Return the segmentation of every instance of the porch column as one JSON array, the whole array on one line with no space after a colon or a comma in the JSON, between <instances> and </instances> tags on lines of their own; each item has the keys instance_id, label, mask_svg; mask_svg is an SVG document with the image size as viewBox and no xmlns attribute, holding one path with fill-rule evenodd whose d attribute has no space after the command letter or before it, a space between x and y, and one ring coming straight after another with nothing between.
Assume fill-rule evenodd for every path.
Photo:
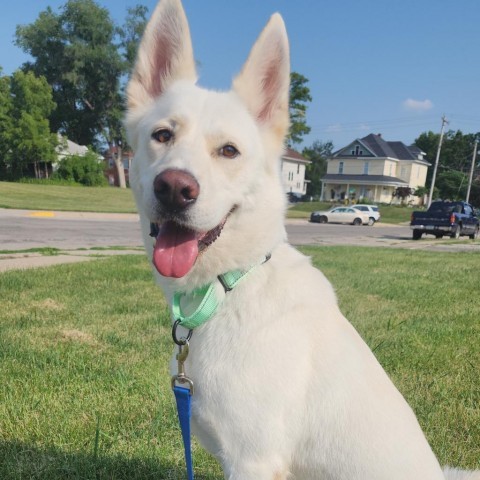
<instances>
[{"instance_id":1,"label":"porch column","mask_svg":"<svg viewBox=\"0 0 480 480\"><path fill-rule=\"evenodd\" d=\"M322 180L321 185L321 191L320 200L323 201L324 201L324 190L325 184Z\"/></svg>"}]
</instances>

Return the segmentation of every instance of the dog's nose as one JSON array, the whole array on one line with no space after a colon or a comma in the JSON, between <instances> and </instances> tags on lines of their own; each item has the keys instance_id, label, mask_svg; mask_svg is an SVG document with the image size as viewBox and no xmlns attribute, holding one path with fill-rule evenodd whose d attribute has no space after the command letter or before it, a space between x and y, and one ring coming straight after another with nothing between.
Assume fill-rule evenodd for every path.
<instances>
[{"instance_id":1,"label":"dog's nose","mask_svg":"<svg viewBox=\"0 0 480 480\"><path fill-rule=\"evenodd\" d=\"M196 179L188 171L173 169L168 169L157 175L154 181L154 194L164 208L172 212L177 212L183 210L194 203L198 197L200 192L200 188Z\"/></svg>"}]
</instances>

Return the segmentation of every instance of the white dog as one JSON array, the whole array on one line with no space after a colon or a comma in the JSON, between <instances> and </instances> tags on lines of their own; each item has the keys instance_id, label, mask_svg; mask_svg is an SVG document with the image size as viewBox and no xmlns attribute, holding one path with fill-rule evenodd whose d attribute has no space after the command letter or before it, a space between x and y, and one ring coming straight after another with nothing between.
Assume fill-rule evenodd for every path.
<instances>
[{"instance_id":1,"label":"white dog","mask_svg":"<svg viewBox=\"0 0 480 480\"><path fill-rule=\"evenodd\" d=\"M340 312L332 286L307 258L287 244L284 225L285 195L280 181L279 160L288 128L289 46L282 18L276 13L261 34L230 92L215 92L196 87L195 65L187 21L179 0L161 0L146 29L128 91L129 108L126 124L135 155L130 177L139 210L147 252L156 267L155 274L170 303L177 292L181 308L195 310L199 287L209 286L218 304L210 319L194 330L185 367L194 384L192 429L202 444L219 460L229 480L282 480L286 478L336 480L401 480L480 479L479 472L442 471L411 410L359 335ZM227 294L217 276L240 271L240 279Z\"/></svg>"}]
</instances>

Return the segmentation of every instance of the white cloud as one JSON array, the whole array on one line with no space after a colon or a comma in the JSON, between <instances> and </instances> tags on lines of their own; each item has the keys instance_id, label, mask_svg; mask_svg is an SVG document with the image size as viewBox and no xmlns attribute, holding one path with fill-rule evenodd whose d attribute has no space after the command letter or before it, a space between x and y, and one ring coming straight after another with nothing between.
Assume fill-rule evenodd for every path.
<instances>
[{"instance_id":1,"label":"white cloud","mask_svg":"<svg viewBox=\"0 0 480 480\"><path fill-rule=\"evenodd\" d=\"M343 129L342 125L338 123L336 124L329 125L326 129L327 134L328 133L332 133L341 132Z\"/></svg>"},{"instance_id":2,"label":"white cloud","mask_svg":"<svg viewBox=\"0 0 480 480\"><path fill-rule=\"evenodd\" d=\"M358 130L363 131L370 131L371 129L371 127L367 124L363 123L358 126Z\"/></svg>"},{"instance_id":3,"label":"white cloud","mask_svg":"<svg viewBox=\"0 0 480 480\"><path fill-rule=\"evenodd\" d=\"M407 110L411 111L422 112L427 111L433 108L433 104L429 99L421 100L416 100L409 98L403 102L403 107Z\"/></svg>"}]
</instances>

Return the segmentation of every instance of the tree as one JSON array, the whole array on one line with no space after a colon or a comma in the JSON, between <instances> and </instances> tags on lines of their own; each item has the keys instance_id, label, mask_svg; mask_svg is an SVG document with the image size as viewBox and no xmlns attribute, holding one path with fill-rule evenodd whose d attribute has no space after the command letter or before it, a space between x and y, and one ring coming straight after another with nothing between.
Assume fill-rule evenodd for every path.
<instances>
[{"instance_id":1,"label":"tree","mask_svg":"<svg viewBox=\"0 0 480 480\"><path fill-rule=\"evenodd\" d=\"M54 99L59 107L51 116L52 129L61 132L79 144L98 146L101 140L116 148L115 164L121 187L126 187L122 159L122 149L127 145L122 123L124 111L124 95L122 84L126 74L132 69L141 35L146 25L148 8L140 5L129 9L124 26L120 28L115 26L107 10L101 7L93 0L68 0L57 15L49 8L42 12L33 24L17 27L15 43L34 58L34 62L24 64L24 69L33 71L46 77L54 90Z\"/></svg>"},{"instance_id":2,"label":"tree","mask_svg":"<svg viewBox=\"0 0 480 480\"><path fill-rule=\"evenodd\" d=\"M307 195L320 196L322 188L321 179L326 173L327 169L327 159L332 156L333 144L331 141L323 142L316 140L311 147L303 148L302 155L313 163L306 166L306 179L310 181L307 185Z\"/></svg>"},{"instance_id":3,"label":"tree","mask_svg":"<svg viewBox=\"0 0 480 480\"><path fill-rule=\"evenodd\" d=\"M439 162L439 171L455 170L466 173L469 168L473 151L475 140L480 140L480 132L475 134L464 134L460 131L449 130L444 136ZM440 135L430 131L421 134L413 143L426 153L426 158L432 163L435 161ZM427 185L431 184L431 179L433 172L433 168L430 168L427 176Z\"/></svg>"},{"instance_id":4,"label":"tree","mask_svg":"<svg viewBox=\"0 0 480 480\"><path fill-rule=\"evenodd\" d=\"M436 180L436 188L438 188L438 194L440 198L447 200L464 200L466 197L466 192L468 183L468 179L467 175L461 172L452 170L439 173Z\"/></svg>"},{"instance_id":5,"label":"tree","mask_svg":"<svg viewBox=\"0 0 480 480\"><path fill-rule=\"evenodd\" d=\"M301 143L303 136L309 133L311 129L306 122L306 117L307 103L313 101L307 84L309 79L298 73L292 72L290 82L290 95L289 106L291 126L287 140L288 145Z\"/></svg>"},{"instance_id":6,"label":"tree","mask_svg":"<svg viewBox=\"0 0 480 480\"><path fill-rule=\"evenodd\" d=\"M1 76L2 71L0 67L0 178L5 179L8 177L9 167L8 157L10 148L11 138L13 126L12 117L12 100L10 92L10 78L6 76Z\"/></svg>"},{"instance_id":7,"label":"tree","mask_svg":"<svg viewBox=\"0 0 480 480\"><path fill-rule=\"evenodd\" d=\"M2 126L1 138L2 142L3 165L1 170L2 178L15 179L27 174L32 165L37 178L41 177L41 165L44 165L45 176L48 176L48 163L56 161L56 154L57 136L51 133L48 118L55 107L52 97L51 90L45 78L37 78L32 72L26 73L17 70L11 77L1 77L0 82L0 122ZM8 114L8 119L4 117Z\"/></svg>"},{"instance_id":8,"label":"tree","mask_svg":"<svg viewBox=\"0 0 480 480\"><path fill-rule=\"evenodd\" d=\"M406 186L401 186L403 187L397 187L394 191L392 195L393 197L397 197L400 198L402 204L404 204L405 200L408 199L409 196L414 194L414 190L410 187Z\"/></svg>"},{"instance_id":9,"label":"tree","mask_svg":"<svg viewBox=\"0 0 480 480\"><path fill-rule=\"evenodd\" d=\"M121 40L120 46L123 48L123 56L126 63L126 67L128 72L132 71L135 63L138 48L140 41L148 20L147 16L148 12L148 7L141 5L135 5L137 6L127 8L127 16L123 26L117 30Z\"/></svg>"},{"instance_id":10,"label":"tree","mask_svg":"<svg viewBox=\"0 0 480 480\"><path fill-rule=\"evenodd\" d=\"M116 151L113 157L120 187L125 189L126 185L123 162L123 150L128 147L126 139L126 133L123 126L123 119L125 108L125 97L124 86L121 91L117 92L117 97L106 118L104 135L109 146L110 151ZM136 7L131 7L127 9L127 16L123 27L116 29L121 40L120 44L124 65L124 72L132 72L136 58L138 48L142 35L147 23L147 18L148 8L138 4Z\"/></svg>"},{"instance_id":11,"label":"tree","mask_svg":"<svg viewBox=\"0 0 480 480\"><path fill-rule=\"evenodd\" d=\"M72 140L83 145L97 145L106 128L106 118L112 108L116 106L120 84L120 78L126 67L115 43L117 31L107 9L99 6L94 0L68 0L62 8L60 14L55 14L50 7L42 12L34 23L16 28L16 44L33 57L34 62L27 62L24 66L24 71L32 71L37 75L44 75L53 90L53 97L58 107L50 117L52 129L63 133Z\"/></svg>"}]
</instances>

